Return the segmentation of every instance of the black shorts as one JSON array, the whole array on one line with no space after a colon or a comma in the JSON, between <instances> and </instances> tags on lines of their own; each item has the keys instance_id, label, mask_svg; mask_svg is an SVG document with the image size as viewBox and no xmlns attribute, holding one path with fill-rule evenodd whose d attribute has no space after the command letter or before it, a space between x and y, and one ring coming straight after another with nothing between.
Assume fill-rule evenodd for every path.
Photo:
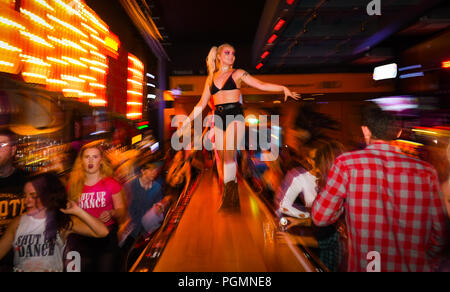
<instances>
[{"instance_id":1,"label":"black shorts","mask_svg":"<svg viewBox=\"0 0 450 292\"><path fill-rule=\"evenodd\" d=\"M238 103L232 103L216 105L215 107L214 126L224 131L225 131L230 124L235 121L240 121L244 122L244 115L243 108L241 103L237 102Z\"/></svg>"}]
</instances>

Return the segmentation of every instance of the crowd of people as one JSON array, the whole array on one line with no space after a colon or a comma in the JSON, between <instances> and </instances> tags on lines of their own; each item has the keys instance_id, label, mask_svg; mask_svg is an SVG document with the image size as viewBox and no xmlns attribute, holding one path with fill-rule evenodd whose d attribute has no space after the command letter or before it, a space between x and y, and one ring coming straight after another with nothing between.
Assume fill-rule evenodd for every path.
<instances>
[{"instance_id":1,"label":"crowd of people","mask_svg":"<svg viewBox=\"0 0 450 292\"><path fill-rule=\"evenodd\" d=\"M361 129L366 144L363 148L345 146L328 135L324 128L335 129L335 122L306 108L290 131L290 139L287 143L289 147L284 149L279 160L251 169L246 162L242 172L252 172L247 178L254 179L254 173L258 174L262 197L269 200L278 217L294 222L288 226L304 226L313 232L318 246L312 246L323 264L331 271L449 271L449 223L448 170L450 166L450 154L445 159L447 177L443 180L437 178L443 175L437 172L433 166L423 160L406 155L393 143L402 133L400 122L395 114L384 111L374 103L368 103L361 110ZM378 256L376 264L372 264L374 254ZM306 116L309 122L303 122Z\"/></svg>"},{"instance_id":2,"label":"crowd of people","mask_svg":"<svg viewBox=\"0 0 450 292\"><path fill-rule=\"evenodd\" d=\"M191 173L188 157L180 159L180 151L173 160L172 155L161 157L148 151L134 154L126 164L128 173L124 175L124 169L112 162L111 155L120 155L120 153L106 148L104 141L86 142L79 150L70 173L65 176L58 175L50 172L36 175L24 173L14 165L17 136L8 130L0 130L0 198L1 205L0 224L0 272L56 272L71 271L94 272L114 272L125 271L129 264L125 262L130 251L138 240L152 236L161 225L167 212L190 181ZM78 262L72 262L78 258Z\"/></svg>"},{"instance_id":3,"label":"crowd of people","mask_svg":"<svg viewBox=\"0 0 450 292\"><path fill-rule=\"evenodd\" d=\"M325 129L336 129L334 121L305 107L289 133L288 147L283 147L279 159L258 165L252 162L252 153L243 151L240 162L241 172L274 208L277 216L308 223L318 243L317 252L321 262L331 271L449 271L449 181L429 163L402 153L392 142L401 135L401 129L395 115L384 111L374 104L369 104L362 112L361 130L367 146L354 151L327 135ZM192 180L205 166L204 151L166 151L165 156L142 153L135 149L126 162L119 151L107 149L102 141L89 142L79 148L71 171L64 177L51 173L29 176L14 166L17 136L7 130L0 130L0 271L79 271L114 272L127 270L127 256L139 240L151 237L160 227L170 207L174 205L179 195L188 190ZM73 253L80 254L79 264L73 266ZM450 167L450 145L445 159Z\"/></svg>"}]
</instances>

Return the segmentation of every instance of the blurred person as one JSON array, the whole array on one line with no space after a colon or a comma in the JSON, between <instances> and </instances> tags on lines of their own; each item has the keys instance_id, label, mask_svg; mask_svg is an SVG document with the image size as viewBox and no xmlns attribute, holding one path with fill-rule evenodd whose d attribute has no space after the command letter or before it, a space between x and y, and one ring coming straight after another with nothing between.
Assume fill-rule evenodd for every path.
<instances>
[{"instance_id":1,"label":"blurred person","mask_svg":"<svg viewBox=\"0 0 450 292\"><path fill-rule=\"evenodd\" d=\"M344 153L344 148L342 144L331 139L320 139L302 147L304 151L303 157L305 162L290 170L287 174L277 195L278 203L278 213L284 214L288 216L303 219L310 218L310 211L318 193L324 187L327 180L328 173L336 157ZM317 228L313 225L312 229L318 242L319 248L318 252L319 258L330 271L339 272L345 252L344 236L339 235L338 226L332 225L333 226ZM299 199L302 203L297 203Z\"/></svg>"},{"instance_id":2,"label":"blurred person","mask_svg":"<svg viewBox=\"0 0 450 292\"><path fill-rule=\"evenodd\" d=\"M160 174L162 166L162 163L156 162L150 162L143 165L140 169L140 175L126 184L125 188L127 196L129 221L127 225L129 225L130 235L133 239L137 239L140 235L149 235L155 231L162 223L164 216L164 212L170 200L167 196L166 200L163 193L164 187L164 181Z\"/></svg>"},{"instance_id":3,"label":"blurred person","mask_svg":"<svg viewBox=\"0 0 450 292\"><path fill-rule=\"evenodd\" d=\"M446 159L445 157L447 168L448 168L446 172L448 176L441 185L443 193L445 203L447 211L448 220L447 221L447 229L449 233L450 231L450 176L448 171L450 168L450 141L448 141L448 144L446 148ZM450 238L447 238L446 246L445 249L444 254L444 258L440 266L439 271L444 272L450 272Z\"/></svg>"},{"instance_id":4,"label":"blurred person","mask_svg":"<svg viewBox=\"0 0 450 292\"><path fill-rule=\"evenodd\" d=\"M191 178L191 167L187 159L185 151L178 151L175 155L171 165L170 166L167 173L166 180L169 190L169 194L173 196L177 196L186 191L189 186Z\"/></svg>"},{"instance_id":5,"label":"blurred person","mask_svg":"<svg viewBox=\"0 0 450 292\"><path fill-rule=\"evenodd\" d=\"M206 81L201 99L194 110L180 128L178 133L183 133L186 127L190 125L190 122L196 119L198 114L201 113L212 99L215 112L214 129L215 143L219 145L219 153L221 164L219 167L224 171L218 171L224 184L224 189L221 208L219 209L226 211L239 211L240 207L237 180L236 151L244 143L245 131L241 129L245 127L243 110L241 102L241 84L243 82L250 86L263 91L276 92L283 92L286 100L291 97L297 100L299 96L298 94L290 91L287 87L263 82L253 77L245 71L241 69L234 69L233 67L235 60L235 48L229 44L224 44L220 46L211 48L207 60L207 65L209 74ZM226 145L230 146L233 141L232 149ZM226 142L230 137L232 141ZM227 116L233 118L227 120Z\"/></svg>"},{"instance_id":6,"label":"blurred person","mask_svg":"<svg viewBox=\"0 0 450 292\"><path fill-rule=\"evenodd\" d=\"M445 170L444 170L440 172L445 174L445 175L442 179L442 185L441 183L445 203L447 211L448 218L450 219L450 140L447 145L445 153L446 153L445 157L442 157L442 165L445 165Z\"/></svg>"},{"instance_id":7,"label":"blurred person","mask_svg":"<svg viewBox=\"0 0 450 292\"><path fill-rule=\"evenodd\" d=\"M82 147L77 158L69 178L68 190L70 199L78 203L81 208L91 215L101 220L108 228L110 232L107 238L103 239L91 239L79 237L75 237L73 241L75 248L81 249L84 254L83 269L88 271L113 272L119 270L120 252L118 245L117 233L119 225L123 223L126 216L126 208L125 197L121 186L116 180L112 178L112 170L107 160L104 156L103 148L99 142L92 142Z\"/></svg>"},{"instance_id":8,"label":"blurred person","mask_svg":"<svg viewBox=\"0 0 450 292\"><path fill-rule=\"evenodd\" d=\"M352 272L377 271L387 272L394 271L432 271L436 270L444 243L446 214L442 200L436 171L427 163L405 155L390 143L401 135L401 130L395 116L380 109L377 105L370 103L362 111L362 130L367 147L363 150L346 153L337 158L330 171L326 185L313 204L312 213L313 222L318 226L325 226L335 223L344 212L349 239L348 270Z\"/></svg>"},{"instance_id":9,"label":"blurred person","mask_svg":"<svg viewBox=\"0 0 450 292\"><path fill-rule=\"evenodd\" d=\"M279 207L278 211L289 216L296 217L302 219L310 217L310 210L317 196L317 191L324 187L330 169L336 157L344 153L344 148L342 144L333 140L318 140L307 146L303 146L306 153L302 155L304 160L308 163L298 163L299 165L288 172L282 184L283 186L277 196L279 201ZM295 201L300 196L305 208L301 210L294 205Z\"/></svg>"},{"instance_id":10,"label":"blurred person","mask_svg":"<svg viewBox=\"0 0 450 292\"><path fill-rule=\"evenodd\" d=\"M18 169L14 165L14 159L17 148L16 144L17 140L16 136L12 131L2 129L4 130L0 130L0 207L1 211L0 218L0 237L4 234L8 226L12 221L15 218L21 215L25 209L23 192L23 188L26 180L25 173ZM0 262L0 272L11 271L13 263L13 253L9 252Z\"/></svg>"},{"instance_id":11,"label":"blurred person","mask_svg":"<svg viewBox=\"0 0 450 292\"><path fill-rule=\"evenodd\" d=\"M4 257L10 249L14 249L14 272L64 272L63 257L66 240L71 233L97 238L106 237L109 232L107 227L99 220L93 217L79 207L74 202L69 201L65 187L55 174L48 173L36 176L26 183L24 189L25 194L26 214L15 218L0 241L0 258Z\"/></svg>"}]
</instances>

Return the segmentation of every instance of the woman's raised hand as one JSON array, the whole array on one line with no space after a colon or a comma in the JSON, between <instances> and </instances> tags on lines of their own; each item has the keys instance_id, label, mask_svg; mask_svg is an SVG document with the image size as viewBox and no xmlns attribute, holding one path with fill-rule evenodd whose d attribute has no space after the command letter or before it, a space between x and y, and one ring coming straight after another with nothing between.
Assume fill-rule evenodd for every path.
<instances>
[{"instance_id":1,"label":"woman's raised hand","mask_svg":"<svg viewBox=\"0 0 450 292\"><path fill-rule=\"evenodd\" d=\"M288 97L290 97L296 100L299 100L301 97L301 95L295 92L291 92L287 87L284 87L285 101L285 103L288 99Z\"/></svg>"},{"instance_id":2,"label":"woman's raised hand","mask_svg":"<svg viewBox=\"0 0 450 292\"><path fill-rule=\"evenodd\" d=\"M65 209L60 209L61 212L65 214L72 215L77 215L77 212L81 210L81 209L76 203L72 201L68 201Z\"/></svg>"}]
</instances>

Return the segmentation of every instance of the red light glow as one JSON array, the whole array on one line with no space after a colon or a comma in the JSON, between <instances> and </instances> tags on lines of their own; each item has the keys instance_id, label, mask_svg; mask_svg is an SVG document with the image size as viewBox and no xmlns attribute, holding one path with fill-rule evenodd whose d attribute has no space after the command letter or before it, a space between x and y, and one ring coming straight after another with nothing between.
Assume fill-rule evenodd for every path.
<instances>
[{"instance_id":1,"label":"red light glow","mask_svg":"<svg viewBox=\"0 0 450 292\"><path fill-rule=\"evenodd\" d=\"M286 21L282 19L281 18L275 26L274 29L275 31L279 31L284 25L286 22Z\"/></svg>"},{"instance_id":2,"label":"red light glow","mask_svg":"<svg viewBox=\"0 0 450 292\"><path fill-rule=\"evenodd\" d=\"M279 37L275 34L273 34L268 41L269 44L275 43L273 42Z\"/></svg>"}]
</instances>

